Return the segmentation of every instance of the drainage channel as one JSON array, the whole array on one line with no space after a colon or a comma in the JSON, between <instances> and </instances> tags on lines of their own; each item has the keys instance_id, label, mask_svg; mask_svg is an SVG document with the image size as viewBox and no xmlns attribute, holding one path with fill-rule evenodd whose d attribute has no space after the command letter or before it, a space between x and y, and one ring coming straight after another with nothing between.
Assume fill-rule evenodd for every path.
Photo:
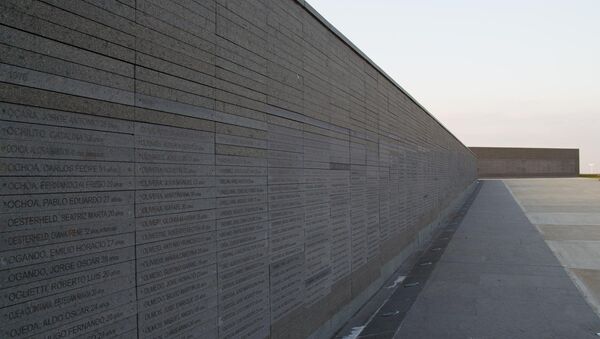
<instances>
[{"instance_id":1,"label":"drainage channel","mask_svg":"<svg viewBox=\"0 0 600 339\"><path fill-rule=\"evenodd\" d=\"M402 282L376 313L356 338L363 339L372 338L383 339L392 338L420 293L428 279L462 221L481 188L482 183L478 183L476 188L461 207L437 235L428 248L420 255L415 264Z\"/></svg>"}]
</instances>

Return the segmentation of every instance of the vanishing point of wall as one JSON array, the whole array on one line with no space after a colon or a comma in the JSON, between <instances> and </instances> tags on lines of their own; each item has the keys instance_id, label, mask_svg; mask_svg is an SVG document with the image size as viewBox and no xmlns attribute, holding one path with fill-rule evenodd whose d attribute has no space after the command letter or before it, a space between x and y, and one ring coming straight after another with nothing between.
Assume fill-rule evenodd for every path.
<instances>
[{"instance_id":1,"label":"vanishing point of wall","mask_svg":"<svg viewBox=\"0 0 600 339\"><path fill-rule=\"evenodd\" d=\"M412 243L420 231L474 180L476 172L474 155L302 1L282 0L5 0L0 3L0 325L2 338L175 338L306 337L349 315L342 312L385 274L382 268Z\"/></svg>"}]
</instances>

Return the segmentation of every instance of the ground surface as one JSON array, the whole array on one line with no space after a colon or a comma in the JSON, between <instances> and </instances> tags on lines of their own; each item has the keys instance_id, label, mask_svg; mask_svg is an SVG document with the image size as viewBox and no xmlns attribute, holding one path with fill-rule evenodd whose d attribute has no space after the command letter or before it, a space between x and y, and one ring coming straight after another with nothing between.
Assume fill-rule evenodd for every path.
<instances>
[{"instance_id":1,"label":"ground surface","mask_svg":"<svg viewBox=\"0 0 600 339\"><path fill-rule=\"evenodd\" d=\"M521 180L485 180L478 195L401 325L393 338L597 338L596 333L600 332L600 319L585 299L598 306L600 287L600 182L590 179L525 179ZM375 333L368 338L380 338ZM580 288L576 287L568 271Z\"/></svg>"},{"instance_id":2,"label":"ground surface","mask_svg":"<svg viewBox=\"0 0 600 339\"><path fill-rule=\"evenodd\" d=\"M504 180L532 223L537 227L548 245L584 294L596 311L600 315L600 181L589 179L548 179L544 180Z\"/></svg>"}]
</instances>

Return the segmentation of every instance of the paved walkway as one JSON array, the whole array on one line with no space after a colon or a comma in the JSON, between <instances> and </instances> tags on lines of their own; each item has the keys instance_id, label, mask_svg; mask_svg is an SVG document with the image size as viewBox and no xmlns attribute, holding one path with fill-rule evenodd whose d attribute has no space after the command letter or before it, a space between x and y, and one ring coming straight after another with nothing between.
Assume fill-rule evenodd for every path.
<instances>
[{"instance_id":1,"label":"paved walkway","mask_svg":"<svg viewBox=\"0 0 600 339\"><path fill-rule=\"evenodd\" d=\"M600 181L592 179L576 178L557 179L504 180L531 222L534 224L556 256L583 293L596 312L600 315Z\"/></svg>"},{"instance_id":2,"label":"paved walkway","mask_svg":"<svg viewBox=\"0 0 600 339\"><path fill-rule=\"evenodd\" d=\"M503 181L490 180L484 182L480 192L413 305L393 338L445 338L598 338L595 333L600 332L600 320L575 286L540 234L520 208Z\"/></svg>"}]
</instances>

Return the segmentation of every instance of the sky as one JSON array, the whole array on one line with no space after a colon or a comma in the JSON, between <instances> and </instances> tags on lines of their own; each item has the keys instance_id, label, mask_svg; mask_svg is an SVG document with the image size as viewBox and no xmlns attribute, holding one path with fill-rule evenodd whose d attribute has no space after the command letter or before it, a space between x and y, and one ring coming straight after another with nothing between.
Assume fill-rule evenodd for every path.
<instances>
[{"instance_id":1,"label":"sky","mask_svg":"<svg viewBox=\"0 0 600 339\"><path fill-rule=\"evenodd\" d=\"M464 143L469 146L580 148L581 172L600 172L600 0L518 0L470 1L460 0L308 0L311 5L426 108Z\"/></svg>"}]
</instances>

